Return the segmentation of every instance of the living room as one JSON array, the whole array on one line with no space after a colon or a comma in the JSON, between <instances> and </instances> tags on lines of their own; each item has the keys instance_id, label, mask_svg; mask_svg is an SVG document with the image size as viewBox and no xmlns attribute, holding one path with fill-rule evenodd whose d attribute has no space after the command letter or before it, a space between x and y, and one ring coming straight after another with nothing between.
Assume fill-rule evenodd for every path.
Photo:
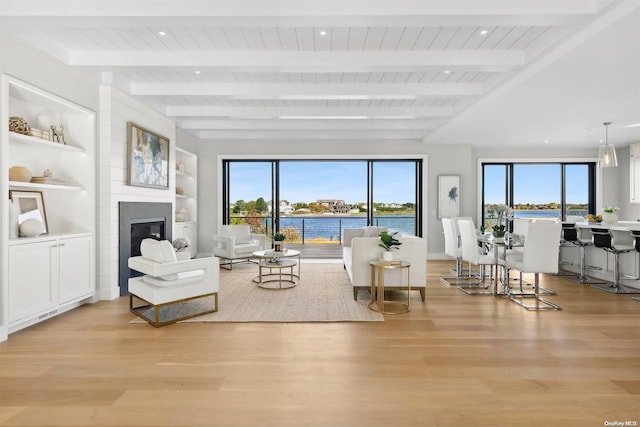
<instances>
[{"instance_id":1,"label":"living room","mask_svg":"<svg viewBox=\"0 0 640 427\"><path fill-rule=\"evenodd\" d=\"M461 111L452 120L421 134L405 132L401 125L418 126L412 122L394 121L399 130L377 128L381 124L367 123L351 132L346 119L335 125L339 133L325 135L315 126L308 131L288 127L278 134L265 130L233 136L232 126L243 127L240 119L223 130L209 129L211 137L181 126L183 118L162 113L130 85L112 64L103 67L81 62L68 52L48 48L57 44L32 45L24 27L31 18L38 29L67 25L78 16L51 13L52 6L41 5L43 17L24 13L25 6L3 0L0 15L4 29L0 35L0 72L21 84L56 97L56 102L76 104L93 119L92 146L86 153L91 171L81 171L87 191L77 198L89 197L87 211L73 205L68 211L47 198L47 214L53 226L63 226L65 222L78 223L91 234L91 273L94 283L91 300L95 315L78 309L67 313L93 326L95 335L106 339L100 328L116 330L125 337L143 337L145 343L162 353L163 347L149 339L169 336L176 352L179 333L138 326L126 333L128 314L120 301L119 268L119 202L155 202L176 205L177 173L172 169L167 190L128 185L127 142L127 123L133 122L170 140L169 160L176 159L176 148L197 155L197 210L190 213L197 218L197 254L213 254L214 237L222 223L223 188L222 161L232 159L299 159L304 160L387 159L419 159L424 167L422 179L422 236L427 242L428 274L445 275L446 269L431 266L431 261L445 260L443 228L437 214L437 177L452 174L460 177L461 214L479 219L481 215L482 162L502 160L518 162L571 161L596 161L604 132L602 122L613 121L608 136L617 149L618 167L597 169L596 207L618 206L620 219L635 220L640 218L640 204L631 203L631 144L640 142L639 127L623 127L640 122L638 39L640 15L638 2L628 1L596 7L593 1L578 2L586 10L599 10L571 34L549 47L549 55L542 55ZM1 214L3 230L0 247L2 263L2 305L0 319L0 341L12 342L13 334L7 312L9 273L8 209L5 197ZM411 331L385 331L385 339L398 345L393 354L398 358L404 337L417 346L425 329L431 328L427 305L412 315ZM347 330L329 323L326 327L340 336L341 343L332 342L323 334L321 339L340 357L342 344L356 352L361 335L374 339L377 326ZM223 325L219 330L236 357L243 346L259 352L260 335L249 333L242 345L232 343L236 331L250 331L251 326ZM630 308L617 301L602 311L616 318L615 324L623 329L638 320ZM1 192L9 194L10 151L5 122L3 126ZM307 334L303 342L310 343L319 331L307 326L280 325L275 334ZM68 346L79 328L67 325L51 335ZM637 378L630 375L627 383L619 376L611 379L637 395ZM50 328L46 315L18 334ZM455 295L443 295L446 289L435 291L435 299L444 298L455 313ZM459 295L459 316L474 303L467 297ZM32 343L32 352L38 352L37 340L45 339L49 350L58 348L39 333ZM629 366L635 366L638 352L624 348ZM215 341L215 336L198 326L191 333ZM70 174L59 160L53 176ZM386 343L378 342L366 351L383 353ZM7 95L3 93L2 118L8 117ZM471 320L463 325L470 330L484 328ZM489 381L481 385L464 383L477 391L485 390ZM597 379L586 385L600 387L606 382ZM343 425L357 425L353 418L344 418ZM466 337L455 331L458 346ZM626 110L621 116L613 115L620 106ZM93 320L94 315L106 318L102 324ZM74 376L70 366L60 374ZM418 421L404 419L406 425L418 425ZM536 317L539 326L551 321ZM436 381L441 388L447 383L442 377ZM36 176L44 173L44 168L31 171ZM312 362L300 369L315 370ZM318 416L314 426L328 420ZM16 38L15 31L23 31L24 38ZM597 339L584 346L598 347ZM599 302L596 297L587 301L596 306ZM166 363L192 363L173 359ZM615 419L598 419L598 425ZM568 125L551 128L563 120ZM75 130L69 128L70 144ZM419 358L415 352L405 360ZM353 375L356 365L347 365ZM261 324L255 329L267 333ZM216 351L210 345L202 351ZM18 402L11 411L18 414ZM339 405L330 399L324 403ZM511 320L522 315L513 313Z\"/></svg>"}]
</instances>

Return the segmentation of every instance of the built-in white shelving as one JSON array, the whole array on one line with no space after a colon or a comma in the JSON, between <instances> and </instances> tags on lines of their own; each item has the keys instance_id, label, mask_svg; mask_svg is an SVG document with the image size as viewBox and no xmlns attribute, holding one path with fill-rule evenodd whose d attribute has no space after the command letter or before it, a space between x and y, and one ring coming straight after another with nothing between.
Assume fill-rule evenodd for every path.
<instances>
[{"instance_id":1,"label":"built-in white shelving","mask_svg":"<svg viewBox=\"0 0 640 427\"><path fill-rule=\"evenodd\" d=\"M176 177L175 216L174 238L185 237L191 241L191 253L194 257L197 253L197 155L181 148L176 148L175 177Z\"/></svg>"},{"instance_id":2,"label":"built-in white shelving","mask_svg":"<svg viewBox=\"0 0 640 427\"><path fill-rule=\"evenodd\" d=\"M36 192L42 195L48 232L37 237L10 237L9 203L3 203L0 215L3 230L1 240L2 266L1 285L2 304L0 314L0 340L5 339L8 334L82 304L94 296L95 290L96 174L96 116L94 112L63 98L7 75L2 75L2 120L5 125L9 123L9 118L15 116L25 119L31 127L46 131L50 125L64 128L64 141L60 142L9 131L8 126L2 126L0 187L4 198L16 192ZM8 181L9 169L14 166L26 167L34 177L44 176L46 171L52 172L52 182L34 182Z\"/></svg>"}]
</instances>

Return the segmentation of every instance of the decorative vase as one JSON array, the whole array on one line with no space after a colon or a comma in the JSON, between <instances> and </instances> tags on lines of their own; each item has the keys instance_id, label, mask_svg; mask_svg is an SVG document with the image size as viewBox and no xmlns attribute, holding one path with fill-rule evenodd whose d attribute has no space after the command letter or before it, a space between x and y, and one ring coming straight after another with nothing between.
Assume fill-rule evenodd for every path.
<instances>
[{"instance_id":1,"label":"decorative vase","mask_svg":"<svg viewBox=\"0 0 640 427\"><path fill-rule=\"evenodd\" d=\"M498 231L494 230L493 232L493 236L497 238L501 238L505 236L506 231Z\"/></svg>"},{"instance_id":2,"label":"decorative vase","mask_svg":"<svg viewBox=\"0 0 640 427\"><path fill-rule=\"evenodd\" d=\"M610 213L604 212L602 215L603 221L604 223L609 224L614 224L618 222L618 216L616 212L612 212Z\"/></svg>"},{"instance_id":3,"label":"decorative vase","mask_svg":"<svg viewBox=\"0 0 640 427\"><path fill-rule=\"evenodd\" d=\"M19 221L20 209L17 204L10 200L9 203L9 239L19 238Z\"/></svg>"},{"instance_id":4,"label":"decorative vase","mask_svg":"<svg viewBox=\"0 0 640 427\"><path fill-rule=\"evenodd\" d=\"M281 252L283 248L283 245L281 241L275 241L274 244L274 250L278 252Z\"/></svg>"},{"instance_id":5,"label":"decorative vase","mask_svg":"<svg viewBox=\"0 0 640 427\"><path fill-rule=\"evenodd\" d=\"M383 253L383 260L388 261L393 261L393 255L394 255L392 251L388 251L386 249Z\"/></svg>"},{"instance_id":6,"label":"decorative vase","mask_svg":"<svg viewBox=\"0 0 640 427\"><path fill-rule=\"evenodd\" d=\"M36 237L44 232L44 225L42 221L33 218L29 218L22 222L19 228L21 234L26 237Z\"/></svg>"},{"instance_id":7,"label":"decorative vase","mask_svg":"<svg viewBox=\"0 0 640 427\"><path fill-rule=\"evenodd\" d=\"M23 166L14 166L9 169L9 181L27 182L31 182L32 175L29 169Z\"/></svg>"}]
</instances>

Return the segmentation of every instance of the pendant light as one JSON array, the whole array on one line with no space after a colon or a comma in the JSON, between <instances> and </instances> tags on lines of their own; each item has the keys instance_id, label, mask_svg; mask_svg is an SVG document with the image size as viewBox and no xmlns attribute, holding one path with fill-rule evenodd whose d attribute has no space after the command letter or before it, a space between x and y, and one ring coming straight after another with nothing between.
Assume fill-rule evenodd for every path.
<instances>
[{"instance_id":1,"label":"pendant light","mask_svg":"<svg viewBox=\"0 0 640 427\"><path fill-rule=\"evenodd\" d=\"M605 127L605 144L599 146L598 167L604 168L607 167L616 167L618 166L616 153L614 145L608 145L608 127L612 122L604 122L603 124Z\"/></svg>"}]
</instances>

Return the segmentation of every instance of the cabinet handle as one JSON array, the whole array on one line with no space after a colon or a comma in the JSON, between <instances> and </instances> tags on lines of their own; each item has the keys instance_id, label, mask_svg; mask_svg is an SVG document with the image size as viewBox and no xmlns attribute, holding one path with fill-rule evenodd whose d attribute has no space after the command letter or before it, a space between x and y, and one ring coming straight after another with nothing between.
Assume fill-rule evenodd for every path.
<instances>
[{"instance_id":1,"label":"cabinet handle","mask_svg":"<svg viewBox=\"0 0 640 427\"><path fill-rule=\"evenodd\" d=\"M57 246L62 247L67 245L65 243L61 243Z\"/></svg>"}]
</instances>

